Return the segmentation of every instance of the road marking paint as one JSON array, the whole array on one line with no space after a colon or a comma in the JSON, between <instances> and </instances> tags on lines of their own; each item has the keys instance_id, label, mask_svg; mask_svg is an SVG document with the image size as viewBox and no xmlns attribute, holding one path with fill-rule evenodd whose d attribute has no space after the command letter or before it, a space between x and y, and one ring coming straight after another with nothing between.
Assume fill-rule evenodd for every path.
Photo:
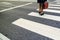
<instances>
[{"instance_id":1,"label":"road marking paint","mask_svg":"<svg viewBox=\"0 0 60 40\"><path fill-rule=\"evenodd\" d=\"M48 4L51 6L60 6L59 4Z\"/></svg>"},{"instance_id":2,"label":"road marking paint","mask_svg":"<svg viewBox=\"0 0 60 40\"><path fill-rule=\"evenodd\" d=\"M54 9L52 8L56 9L60 9L60 7L48 7L50 8Z\"/></svg>"},{"instance_id":3,"label":"road marking paint","mask_svg":"<svg viewBox=\"0 0 60 40\"><path fill-rule=\"evenodd\" d=\"M56 13L60 13L60 11L58 10L49 9L45 9L42 11L51 12ZM37 11L39 10L38 8Z\"/></svg>"},{"instance_id":4,"label":"road marking paint","mask_svg":"<svg viewBox=\"0 0 60 40\"><path fill-rule=\"evenodd\" d=\"M0 40L11 40L5 36L4 35L0 33Z\"/></svg>"},{"instance_id":5,"label":"road marking paint","mask_svg":"<svg viewBox=\"0 0 60 40\"><path fill-rule=\"evenodd\" d=\"M11 23L13 24L26 29L34 32L47 37L51 38L55 40L60 40L60 29L52 27L52 26L45 25L40 23L33 22L33 21L21 18Z\"/></svg>"},{"instance_id":6,"label":"road marking paint","mask_svg":"<svg viewBox=\"0 0 60 40\"><path fill-rule=\"evenodd\" d=\"M60 21L60 17L52 15L44 14L44 16L40 16L37 12L32 12L27 15L38 17L44 18L52 20Z\"/></svg>"},{"instance_id":7,"label":"road marking paint","mask_svg":"<svg viewBox=\"0 0 60 40\"><path fill-rule=\"evenodd\" d=\"M21 7L26 6L31 4L33 3L26 3L28 4L21 5L14 7L5 9L0 11L1 12L2 12L10 10Z\"/></svg>"}]
</instances>

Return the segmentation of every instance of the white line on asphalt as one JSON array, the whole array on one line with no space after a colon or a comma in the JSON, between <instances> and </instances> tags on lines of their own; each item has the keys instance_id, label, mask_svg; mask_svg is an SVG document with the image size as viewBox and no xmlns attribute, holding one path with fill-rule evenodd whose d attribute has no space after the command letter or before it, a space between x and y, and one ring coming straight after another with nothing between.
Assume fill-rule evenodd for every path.
<instances>
[{"instance_id":1,"label":"white line on asphalt","mask_svg":"<svg viewBox=\"0 0 60 40\"><path fill-rule=\"evenodd\" d=\"M45 9L42 11L51 12L56 13L60 13L60 11L58 10L49 9ZM37 11L39 10L38 8Z\"/></svg>"},{"instance_id":2,"label":"white line on asphalt","mask_svg":"<svg viewBox=\"0 0 60 40\"><path fill-rule=\"evenodd\" d=\"M60 5L54 4L49 4L49 8L51 8L60 9Z\"/></svg>"},{"instance_id":3,"label":"white line on asphalt","mask_svg":"<svg viewBox=\"0 0 60 40\"><path fill-rule=\"evenodd\" d=\"M4 35L0 33L0 40L11 40L5 36Z\"/></svg>"},{"instance_id":4,"label":"white line on asphalt","mask_svg":"<svg viewBox=\"0 0 60 40\"><path fill-rule=\"evenodd\" d=\"M41 16L36 12L32 12L27 15L38 17L44 18L52 20L60 21L60 17L58 16L51 15L45 14L43 15L45 16Z\"/></svg>"},{"instance_id":5,"label":"white line on asphalt","mask_svg":"<svg viewBox=\"0 0 60 40\"><path fill-rule=\"evenodd\" d=\"M56 9L60 9L60 7L50 7L48 8Z\"/></svg>"},{"instance_id":6,"label":"white line on asphalt","mask_svg":"<svg viewBox=\"0 0 60 40\"><path fill-rule=\"evenodd\" d=\"M28 4L21 5L14 7L2 10L0 12L2 12L10 10L21 7L26 6L31 4L33 3L26 3Z\"/></svg>"},{"instance_id":7,"label":"white line on asphalt","mask_svg":"<svg viewBox=\"0 0 60 40\"><path fill-rule=\"evenodd\" d=\"M21 27L34 32L47 37L51 38L55 40L60 40L60 29L52 27L53 26L50 26L39 23L34 22L26 19L21 18L11 23L13 24Z\"/></svg>"},{"instance_id":8,"label":"white line on asphalt","mask_svg":"<svg viewBox=\"0 0 60 40\"><path fill-rule=\"evenodd\" d=\"M59 4L48 4L51 6L60 6Z\"/></svg>"}]
</instances>

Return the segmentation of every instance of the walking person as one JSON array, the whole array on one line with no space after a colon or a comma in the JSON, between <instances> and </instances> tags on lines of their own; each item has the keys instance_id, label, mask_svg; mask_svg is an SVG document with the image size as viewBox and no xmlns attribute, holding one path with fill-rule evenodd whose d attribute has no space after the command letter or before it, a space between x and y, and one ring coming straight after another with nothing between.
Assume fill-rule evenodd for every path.
<instances>
[{"instance_id":1,"label":"walking person","mask_svg":"<svg viewBox=\"0 0 60 40\"><path fill-rule=\"evenodd\" d=\"M43 8L44 10L44 3L48 0L37 0L37 2L39 5L39 13L40 15L44 15Z\"/></svg>"}]
</instances>

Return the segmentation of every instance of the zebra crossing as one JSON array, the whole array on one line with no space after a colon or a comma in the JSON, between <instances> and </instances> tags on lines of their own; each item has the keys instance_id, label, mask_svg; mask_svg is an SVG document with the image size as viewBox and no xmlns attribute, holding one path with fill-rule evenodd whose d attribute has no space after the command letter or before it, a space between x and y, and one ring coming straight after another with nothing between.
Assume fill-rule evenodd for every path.
<instances>
[{"instance_id":1,"label":"zebra crossing","mask_svg":"<svg viewBox=\"0 0 60 40\"><path fill-rule=\"evenodd\" d=\"M5 36L4 35L0 33L0 40L11 40Z\"/></svg>"},{"instance_id":2,"label":"zebra crossing","mask_svg":"<svg viewBox=\"0 0 60 40\"><path fill-rule=\"evenodd\" d=\"M34 32L45 36L51 38L55 40L60 40L60 28L56 28L52 26L47 25L40 23L35 22L27 19L21 18L17 19L16 21L12 22L12 24L22 27L29 30ZM60 16L52 15L46 14L42 16L41 16L36 12L31 12L27 15L32 16L40 18L43 18L51 20L58 21L60 22ZM44 9L44 12L48 12L49 14L49 12L53 13L60 14L60 5L56 4L57 5L53 4L50 4L48 9ZM58 25L57 23L56 25ZM57 7L56 8L56 6L57 6ZM37 10L38 12L38 9ZM60 23L59 24L60 26Z\"/></svg>"}]
</instances>

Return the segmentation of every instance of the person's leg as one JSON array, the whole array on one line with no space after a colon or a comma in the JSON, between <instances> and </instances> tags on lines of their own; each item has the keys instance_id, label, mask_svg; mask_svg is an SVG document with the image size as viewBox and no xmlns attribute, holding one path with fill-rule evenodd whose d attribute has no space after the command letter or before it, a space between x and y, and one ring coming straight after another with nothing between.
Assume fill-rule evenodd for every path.
<instances>
[{"instance_id":1,"label":"person's leg","mask_svg":"<svg viewBox=\"0 0 60 40\"><path fill-rule=\"evenodd\" d=\"M39 12L43 12L42 6L43 5L39 3Z\"/></svg>"},{"instance_id":2,"label":"person's leg","mask_svg":"<svg viewBox=\"0 0 60 40\"><path fill-rule=\"evenodd\" d=\"M41 3L39 3L39 14L41 15L45 14L43 12L43 4Z\"/></svg>"}]
</instances>

